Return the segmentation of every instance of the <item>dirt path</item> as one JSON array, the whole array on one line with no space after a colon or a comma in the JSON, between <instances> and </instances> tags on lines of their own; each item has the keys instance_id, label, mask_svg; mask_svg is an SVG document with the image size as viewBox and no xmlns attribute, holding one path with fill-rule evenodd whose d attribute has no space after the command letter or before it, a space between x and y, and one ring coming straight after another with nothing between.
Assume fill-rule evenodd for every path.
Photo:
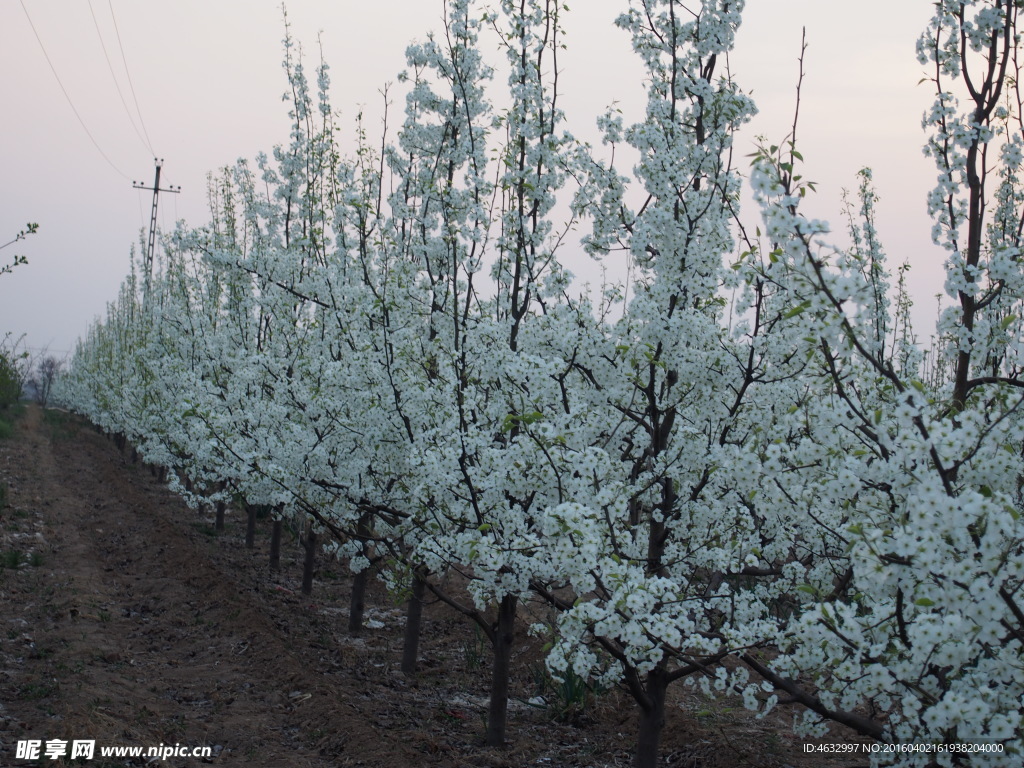
<instances>
[{"instance_id":1,"label":"dirt path","mask_svg":"<svg viewBox=\"0 0 1024 768\"><path fill-rule=\"evenodd\" d=\"M268 521L262 521L257 550L243 548L244 521L234 518L223 534L118 451L109 440L68 414L28 407L13 438L0 443L0 482L7 486L7 504L0 515L0 765L68 764L44 759L36 763L14 759L18 740L95 739L98 751L89 766L159 765L180 768L213 764L276 768L376 767L517 768L523 766L622 768L630 764L634 706L617 691L606 694L573 724L557 723L523 703L536 693L539 654L527 648L517 656L508 748L496 751L480 745L489 654L479 635L439 605L427 607L420 674L411 681L398 672L402 614L377 587L369 602L370 629L355 639L344 633L349 578L338 563L321 564L311 599L300 595L300 548L295 540L286 545L280 572L267 568ZM756 721L733 706L678 697L664 738L665 764L679 767L852 765L809 758L786 729L790 714L776 722ZM177 757L147 763L145 758L101 759L100 746L161 746L212 747L210 759Z\"/></svg>"},{"instance_id":2,"label":"dirt path","mask_svg":"<svg viewBox=\"0 0 1024 768\"><path fill-rule=\"evenodd\" d=\"M39 409L30 407L20 425L15 445L6 446L3 468L9 485L9 539L3 551L35 552L35 561L4 571L2 587L5 607L3 700L9 703L0 732L5 760L13 755L15 739L96 739L98 744L154 746L160 744L210 745L218 756L226 751L254 766L322 766L338 764L312 750L307 712L329 695L315 669L279 626L258 609L259 595L210 558L210 541L181 518L191 513L138 466L129 466L103 437L60 418L53 441Z\"/></svg>"}]
</instances>

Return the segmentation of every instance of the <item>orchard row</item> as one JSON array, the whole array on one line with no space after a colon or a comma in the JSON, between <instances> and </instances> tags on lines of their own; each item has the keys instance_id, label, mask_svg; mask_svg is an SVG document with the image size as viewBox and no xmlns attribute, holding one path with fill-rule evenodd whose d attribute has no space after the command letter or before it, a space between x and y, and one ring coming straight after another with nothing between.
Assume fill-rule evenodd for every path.
<instances>
[{"instance_id":1,"label":"orchard row","mask_svg":"<svg viewBox=\"0 0 1024 768\"><path fill-rule=\"evenodd\" d=\"M837 721L884 742L1000 744L987 765L1018 764L1024 691L1022 329L1022 115L1016 67L1019 2L942 0L917 46L922 63L934 72L936 102L925 125L939 180L929 199L936 242L945 247L950 298L928 366L910 331L903 269L895 286L874 228L874 197L867 171L849 222L852 247L832 247L827 225L801 215L803 159L791 138L758 147L751 162L733 138L755 107L725 66L744 9L741 0L632 0L620 19L646 69L647 115L633 126L613 111L599 118L604 147L584 145L567 132L557 92L563 7L549 0L505 0L486 13L470 0L447 1L444 30L407 50L404 121L395 135L371 136L360 123L353 153L342 153L323 64L312 85L290 39L284 51L291 103L291 139L254 163L242 161L211 181L211 222L167 237L157 264L142 258L103 320L90 329L58 387L61 400L136 445L147 461L171 468L172 483L195 505L240 500L313 525L330 552L362 575L372 568L415 605L429 591L478 623L494 649L487 743L504 741L513 632L520 600L540 597L556 609L557 621L532 629L545 637L551 674L625 686L639 707L636 766L655 766L668 686L679 681L743 694L749 706L764 710L783 701L804 710L798 728L816 734ZM581 258L628 265L629 280L593 295L576 285L566 265ZM957 764L953 749L935 755L874 753L875 764ZM482 38L498 41L508 76L494 104L495 78L483 55ZM467 577L472 603L445 592L443 576L454 569ZM412 610L405 664L414 666L418 619ZM629 170L615 165L616 146L639 159ZM760 210L739 210L748 183Z\"/></svg>"}]
</instances>

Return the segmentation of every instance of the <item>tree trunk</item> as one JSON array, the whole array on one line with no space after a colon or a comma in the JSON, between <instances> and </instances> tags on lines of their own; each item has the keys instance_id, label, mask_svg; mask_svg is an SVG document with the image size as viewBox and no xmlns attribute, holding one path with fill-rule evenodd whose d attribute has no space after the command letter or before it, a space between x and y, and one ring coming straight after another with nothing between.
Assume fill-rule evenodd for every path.
<instances>
[{"instance_id":1,"label":"tree trunk","mask_svg":"<svg viewBox=\"0 0 1024 768\"><path fill-rule=\"evenodd\" d=\"M224 531L225 527L225 513L226 503L223 501L218 501L216 505L215 526L215 530L219 532Z\"/></svg>"},{"instance_id":2,"label":"tree trunk","mask_svg":"<svg viewBox=\"0 0 1024 768\"><path fill-rule=\"evenodd\" d=\"M354 575L350 603L348 630L351 635L360 635L363 626L365 607L365 595L371 569L368 567Z\"/></svg>"},{"instance_id":3,"label":"tree trunk","mask_svg":"<svg viewBox=\"0 0 1024 768\"><path fill-rule=\"evenodd\" d=\"M370 573L370 566L355 575L352 587L348 628L349 634L358 635L363 627L365 604L365 595ZM369 514L364 512L359 519L356 532L361 541L361 551L364 557L372 562L372 552L368 543L370 532L369 524L370 518Z\"/></svg>"},{"instance_id":4,"label":"tree trunk","mask_svg":"<svg viewBox=\"0 0 1024 768\"><path fill-rule=\"evenodd\" d=\"M500 603L493 641L494 656L492 674L491 694L486 733L486 745L491 746L500 746L504 744L506 726L510 671L510 661L514 638L514 629L518 600L516 596L506 595Z\"/></svg>"},{"instance_id":5,"label":"tree trunk","mask_svg":"<svg viewBox=\"0 0 1024 768\"><path fill-rule=\"evenodd\" d=\"M306 527L305 546L305 553L303 573L302 593L306 595L310 595L312 591L313 578L315 566L316 544L316 535L312 528L312 521L307 521Z\"/></svg>"},{"instance_id":6,"label":"tree trunk","mask_svg":"<svg viewBox=\"0 0 1024 768\"><path fill-rule=\"evenodd\" d=\"M426 590L426 576L422 575L419 570L415 570L413 574L412 593L407 606L407 617L405 627L401 671L407 675L413 675L416 671L418 663L418 647L421 634L423 603Z\"/></svg>"},{"instance_id":7,"label":"tree trunk","mask_svg":"<svg viewBox=\"0 0 1024 768\"><path fill-rule=\"evenodd\" d=\"M247 525L245 543L247 549L254 549L257 514L256 506L246 502L245 507L247 514Z\"/></svg>"},{"instance_id":8,"label":"tree trunk","mask_svg":"<svg viewBox=\"0 0 1024 768\"><path fill-rule=\"evenodd\" d=\"M665 702L668 683L667 675L663 669L657 668L647 674L646 685L647 702L641 702L641 711L634 768L656 768L658 761L661 735L665 721Z\"/></svg>"},{"instance_id":9,"label":"tree trunk","mask_svg":"<svg viewBox=\"0 0 1024 768\"><path fill-rule=\"evenodd\" d=\"M283 523L282 519L275 519L273 523L270 550L270 568L277 569L280 567L280 548L282 535Z\"/></svg>"}]
</instances>

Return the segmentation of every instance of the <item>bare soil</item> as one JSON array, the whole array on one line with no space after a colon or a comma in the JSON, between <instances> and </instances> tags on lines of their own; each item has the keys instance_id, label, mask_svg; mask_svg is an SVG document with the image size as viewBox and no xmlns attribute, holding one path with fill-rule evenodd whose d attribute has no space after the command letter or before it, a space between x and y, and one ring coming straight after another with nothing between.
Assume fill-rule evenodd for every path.
<instances>
[{"instance_id":1,"label":"bare soil","mask_svg":"<svg viewBox=\"0 0 1024 768\"><path fill-rule=\"evenodd\" d=\"M441 603L426 606L420 672L412 679L399 672L403 612L377 583L370 590L367 628L356 638L346 632L350 576L342 564L321 559L311 597L301 595L301 549L296 536L287 534L280 571L268 568L270 520L261 520L255 550L244 548L245 517L233 512L224 533L214 532L212 517L191 509L89 425L66 413L29 406L9 439L0 442L0 482L7 490L0 518L0 765L30 765L14 758L18 739L96 739L97 753L90 766L159 765L181 768L212 764L258 767L325 768L329 766L483 768L553 767L628 768L636 725L635 704L621 691L605 691L568 722L558 722L552 711L526 703L541 692L541 654L522 629L522 651L516 655L507 747L486 749L482 742L490 659L488 647L474 628ZM732 699L712 700L679 685L673 692L663 742L663 764L677 768L856 766L867 759L805 754L805 740L791 736L792 711L780 711L760 720ZM212 746L211 759L100 759L98 747L161 745ZM541 607L525 606L526 623L540 618ZM825 742L849 742L850 734L834 733ZM41 759L39 765L61 765L68 761Z\"/></svg>"}]
</instances>

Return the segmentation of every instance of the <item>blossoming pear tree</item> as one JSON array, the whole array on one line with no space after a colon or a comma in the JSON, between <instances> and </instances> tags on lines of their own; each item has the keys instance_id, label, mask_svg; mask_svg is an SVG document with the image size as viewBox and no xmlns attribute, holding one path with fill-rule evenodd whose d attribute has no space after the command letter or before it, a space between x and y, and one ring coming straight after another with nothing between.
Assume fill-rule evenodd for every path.
<instances>
[{"instance_id":1,"label":"blossoming pear tree","mask_svg":"<svg viewBox=\"0 0 1024 768\"><path fill-rule=\"evenodd\" d=\"M768 147L755 161L754 176L770 236L817 363L820 397L807 411L808 443L820 446L815 472L821 490L821 536L841 541L847 568L793 622L782 645L785 654L771 662L748 655L751 666L792 698L809 706L802 730L820 733L828 720L839 720L877 738L905 743L941 744L942 751L875 755L876 764L925 765L1016 765L1021 760L1021 657L1024 622L1020 601L1024 563L1021 503L1022 387L1020 349L1024 274L1021 269L1021 102L1017 93L1020 3L997 0L937 2L935 15L918 44L919 60L930 70L937 100L923 120L929 134L926 151L935 161L939 179L927 202L934 218L933 239L946 251L946 292L952 302L939 319L940 347L932 353L949 356L950 379L926 382L919 355L900 353L884 291L876 290L885 277L876 245L828 258L823 225L800 215L800 183L795 176L796 151ZM787 446L782 459L790 467L805 463L797 446ZM794 682L798 678L814 680L813 692ZM979 745L985 753L968 754L963 745Z\"/></svg>"},{"instance_id":2,"label":"blossoming pear tree","mask_svg":"<svg viewBox=\"0 0 1024 768\"><path fill-rule=\"evenodd\" d=\"M732 652L770 642L780 622L780 604L805 576L794 543L800 532L787 499L762 490L766 475L764 461L787 398L798 397L803 358L794 359L776 287L749 269L729 270L742 181L732 157L734 133L755 113L752 101L740 91L728 70L727 57L741 19L743 2L705 2L697 10L674 0L636 3L617 22L629 32L649 74L646 119L625 131L613 114L603 118L608 143L627 141L641 156L633 172L645 195L637 212L626 205L626 180L612 168L595 162L590 168L594 191L582 194L596 215L589 247L597 253L625 249L635 264L635 294L613 331L613 344L598 352L601 430L577 464L591 486L549 512L547 535L564 537L558 555L572 585L575 602L548 597L562 608L548 664L556 674L623 682L641 709L635 765L656 765L669 685L676 680L700 677L721 687L744 684L744 672L730 673L718 663ZM736 289L742 321L730 326L725 290Z\"/></svg>"}]
</instances>

